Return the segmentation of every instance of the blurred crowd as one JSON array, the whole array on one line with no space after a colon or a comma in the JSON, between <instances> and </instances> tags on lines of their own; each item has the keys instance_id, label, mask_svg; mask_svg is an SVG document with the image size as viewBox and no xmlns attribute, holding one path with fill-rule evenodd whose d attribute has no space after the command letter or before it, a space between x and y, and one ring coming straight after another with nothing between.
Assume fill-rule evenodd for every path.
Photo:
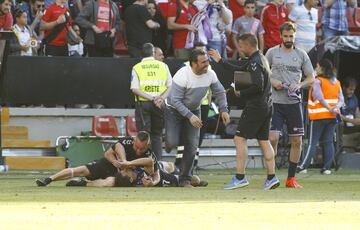
<instances>
[{"instance_id":1,"label":"blurred crowd","mask_svg":"<svg viewBox=\"0 0 360 230\"><path fill-rule=\"evenodd\" d=\"M295 46L303 49L308 52L320 40L339 35L345 35L350 34L348 21L356 16L358 4L357 0L235 0L94 0L0 0L0 30L14 30L17 39L11 43L11 54L18 55L76 56L111 57L117 54L124 54L140 59L142 44L151 43L162 49L164 55L187 59L191 49L198 44L218 50L222 57L236 59L244 55L240 53L237 37L245 33L249 32L257 36L261 52L265 53L268 49L281 43L279 26L288 20L293 21L297 27Z\"/></svg>"}]
</instances>

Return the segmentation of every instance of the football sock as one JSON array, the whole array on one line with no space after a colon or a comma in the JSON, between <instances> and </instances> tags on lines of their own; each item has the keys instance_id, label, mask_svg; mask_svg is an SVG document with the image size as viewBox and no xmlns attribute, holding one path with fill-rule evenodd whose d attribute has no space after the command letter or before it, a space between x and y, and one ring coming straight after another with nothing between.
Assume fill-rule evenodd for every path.
<instances>
[{"instance_id":1,"label":"football sock","mask_svg":"<svg viewBox=\"0 0 360 230\"><path fill-rule=\"evenodd\" d=\"M296 177L295 176L297 165L297 163L296 163L289 161L288 176L288 178L292 177Z\"/></svg>"},{"instance_id":2,"label":"football sock","mask_svg":"<svg viewBox=\"0 0 360 230\"><path fill-rule=\"evenodd\" d=\"M267 176L267 180L272 180L275 176L275 174L268 174Z\"/></svg>"},{"instance_id":3,"label":"football sock","mask_svg":"<svg viewBox=\"0 0 360 230\"><path fill-rule=\"evenodd\" d=\"M245 175L246 174L236 174L236 178L239 180L240 180L244 179Z\"/></svg>"}]
</instances>

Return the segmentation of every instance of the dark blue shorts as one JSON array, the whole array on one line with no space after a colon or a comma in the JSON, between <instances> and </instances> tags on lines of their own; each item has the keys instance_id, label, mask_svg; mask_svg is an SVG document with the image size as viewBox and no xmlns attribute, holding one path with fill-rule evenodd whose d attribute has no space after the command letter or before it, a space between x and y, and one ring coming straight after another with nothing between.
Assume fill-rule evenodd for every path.
<instances>
[{"instance_id":1,"label":"dark blue shorts","mask_svg":"<svg viewBox=\"0 0 360 230\"><path fill-rule=\"evenodd\" d=\"M304 134L303 114L302 109L302 105L301 103L293 104L280 104L274 103L273 106L274 110L272 118L271 129L271 131L277 131L282 132L284 123L285 123L287 127L287 131L289 136L303 136Z\"/></svg>"}]
</instances>

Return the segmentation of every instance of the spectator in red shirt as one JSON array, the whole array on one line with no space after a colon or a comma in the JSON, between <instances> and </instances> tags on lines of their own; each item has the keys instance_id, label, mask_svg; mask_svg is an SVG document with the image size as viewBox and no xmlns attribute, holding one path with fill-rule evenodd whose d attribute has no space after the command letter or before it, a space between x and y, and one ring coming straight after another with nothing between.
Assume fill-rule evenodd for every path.
<instances>
[{"instance_id":1,"label":"spectator in red shirt","mask_svg":"<svg viewBox=\"0 0 360 230\"><path fill-rule=\"evenodd\" d=\"M232 11L233 15L233 21L234 21L238 18L244 15L245 15L244 5L245 1L246 0L230 0L228 1L229 9Z\"/></svg>"},{"instance_id":2,"label":"spectator in red shirt","mask_svg":"<svg viewBox=\"0 0 360 230\"><path fill-rule=\"evenodd\" d=\"M168 6L171 1L174 1L172 0L156 0L157 3L161 12L161 13L165 19L166 17L167 19L168 10Z\"/></svg>"},{"instance_id":3,"label":"spectator in red shirt","mask_svg":"<svg viewBox=\"0 0 360 230\"><path fill-rule=\"evenodd\" d=\"M260 20L261 20L263 27L265 31L264 38L264 45L265 47L264 52L266 52L269 48L273 47L282 43L282 40L280 34L280 26L285 23L288 19L288 10L283 4L283 0L273 0L273 1L267 4L263 9Z\"/></svg>"},{"instance_id":4,"label":"spectator in red shirt","mask_svg":"<svg viewBox=\"0 0 360 230\"><path fill-rule=\"evenodd\" d=\"M0 31L6 30L10 30L12 28L13 22L13 18L11 12L10 13L11 8L11 4L10 0L0 0ZM0 40L0 62L2 62L3 58L3 53L5 46L5 40Z\"/></svg>"},{"instance_id":5,"label":"spectator in red shirt","mask_svg":"<svg viewBox=\"0 0 360 230\"><path fill-rule=\"evenodd\" d=\"M192 32L196 31L196 27L190 24L192 18L197 12L197 8L192 4L194 0L177 0L169 4L168 13L168 17L167 21L168 29L173 30L172 44L174 51L175 57L179 58L188 59L191 51L191 49L186 49L185 44L187 37L188 31L192 31ZM180 9L177 8L180 7Z\"/></svg>"},{"instance_id":6,"label":"spectator in red shirt","mask_svg":"<svg viewBox=\"0 0 360 230\"><path fill-rule=\"evenodd\" d=\"M85 46L86 45L89 57L113 57L114 51L113 43L115 35L115 33L120 31L120 16L117 5L113 1L105 0L99 0L97 1L88 1L82 9L75 20L79 25L81 27L86 30L84 41Z\"/></svg>"},{"instance_id":7,"label":"spectator in red shirt","mask_svg":"<svg viewBox=\"0 0 360 230\"><path fill-rule=\"evenodd\" d=\"M0 0L0 30L11 30L13 23L13 18L11 12L10 13L11 7L11 1L9 0Z\"/></svg>"},{"instance_id":8,"label":"spectator in red shirt","mask_svg":"<svg viewBox=\"0 0 360 230\"><path fill-rule=\"evenodd\" d=\"M40 26L40 30L43 30L45 33L44 44L45 42L45 56L68 56L68 48L67 44L66 37L67 30L72 30L71 25L72 22L68 8L66 6L67 0L57 0L47 8L42 18ZM75 33L74 31L71 32Z\"/></svg>"}]
</instances>

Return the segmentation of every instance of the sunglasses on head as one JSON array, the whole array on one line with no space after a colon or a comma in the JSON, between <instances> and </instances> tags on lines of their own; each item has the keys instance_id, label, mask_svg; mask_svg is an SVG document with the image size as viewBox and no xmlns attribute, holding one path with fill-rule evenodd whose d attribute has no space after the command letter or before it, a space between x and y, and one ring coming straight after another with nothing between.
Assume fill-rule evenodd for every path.
<instances>
[{"instance_id":1,"label":"sunglasses on head","mask_svg":"<svg viewBox=\"0 0 360 230\"><path fill-rule=\"evenodd\" d=\"M20 17L25 11L19 8L17 9L15 9L14 16L16 17Z\"/></svg>"},{"instance_id":2,"label":"sunglasses on head","mask_svg":"<svg viewBox=\"0 0 360 230\"><path fill-rule=\"evenodd\" d=\"M309 18L311 22L313 19L311 12L308 12Z\"/></svg>"}]
</instances>

